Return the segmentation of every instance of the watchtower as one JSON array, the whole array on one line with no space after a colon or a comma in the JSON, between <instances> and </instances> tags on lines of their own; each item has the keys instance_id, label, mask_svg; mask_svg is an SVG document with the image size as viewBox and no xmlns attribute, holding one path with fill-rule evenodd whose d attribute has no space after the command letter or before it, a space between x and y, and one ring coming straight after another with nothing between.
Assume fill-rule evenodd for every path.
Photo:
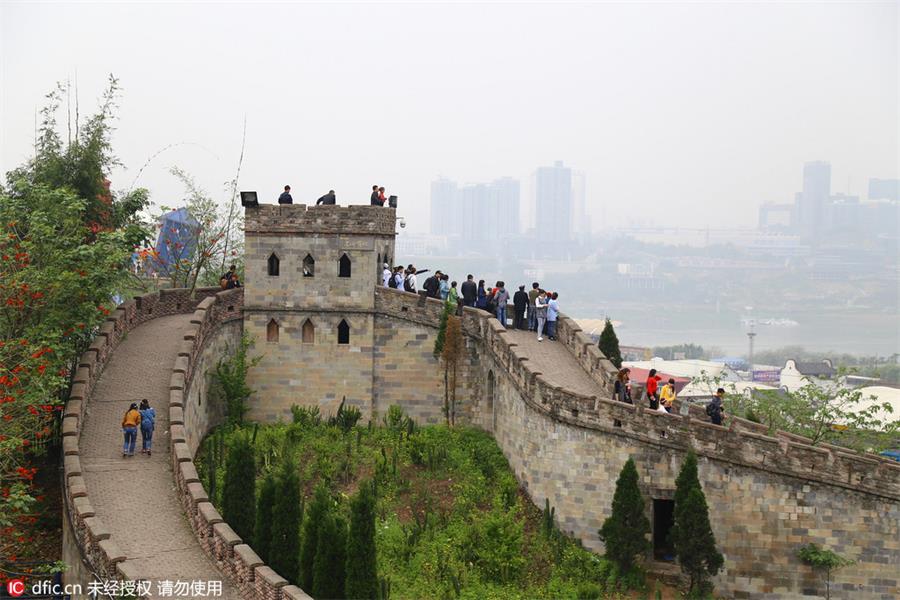
<instances>
[{"instance_id":1,"label":"watchtower","mask_svg":"<svg viewBox=\"0 0 900 600\"><path fill-rule=\"evenodd\" d=\"M249 372L248 383L255 392L250 401L250 417L259 420L290 418L290 405L319 406L324 414L333 413L344 396L348 405L358 406L366 418L370 413L373 395L375 286L381 285L383 262L393 266L396 217L394 209L368 206L259 205L245 210L245 251L244 332L256 341L252 355L263 355L261 362Z\"/></svg>"}]
</instances>

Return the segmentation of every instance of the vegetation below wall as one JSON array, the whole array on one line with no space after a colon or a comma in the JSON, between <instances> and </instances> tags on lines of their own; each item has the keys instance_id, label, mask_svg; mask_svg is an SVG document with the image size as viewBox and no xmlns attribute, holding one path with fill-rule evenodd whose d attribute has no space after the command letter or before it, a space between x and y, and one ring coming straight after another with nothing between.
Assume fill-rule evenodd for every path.
<instances>
[{"instance_id":1,"label":"vegetation below wall","mask_svg":"<svg viewBox=\"0 0 900 600\"><path fill-rule=\"evenodd\" d=\"M205 440L198 455L198 469L212 501L236 530L236 525L228 515L228 469L239 463L233 453L245 451L249 440L254 460L257 489L264 495L268 473L283 477L285 464L299 477L297 504L305 514L297 537L316 529L312 519L322 519L321 508L314 499L318 487L326 490L332 518L343 527L352 521L351 499L366 485L375 490L375 539L379 596L394 598L591 598L610 593L621 585L613 564L589 552L554 528L551 509L540 510L524 495L497 444L487 433L467 427L430 426L419 428L395 406L378 426L355 425L357 416L345 410L329 420L320 419L318 412L295 408L295 423L221 428ZM303 551L298 574L281 572L287 579L303 584ZM253 545L265 561L266 541ZM256 516L255 528L269 530ZM269 563L275 563L274 540ZM302 539L295 547L305 547Z\"/></svg>"}]
</instances>

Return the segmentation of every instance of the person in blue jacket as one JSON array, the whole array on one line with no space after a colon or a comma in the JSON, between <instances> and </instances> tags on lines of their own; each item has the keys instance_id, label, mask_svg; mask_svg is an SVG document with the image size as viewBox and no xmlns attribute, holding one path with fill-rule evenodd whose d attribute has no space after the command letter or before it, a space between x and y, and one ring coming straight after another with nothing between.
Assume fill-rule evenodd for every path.
<instances>
[{"instance_id":1,"label":"person in blue jacket","mask_svg":"<svg viewBox=\"0 0 900 600\"><path fill-rule=\"evenodd\" d=\"M151 456L152 439L155 426L155 410L149 404L148 399L142 399L139 411L141 415L140 427L142 438L142 448L141 452Z\"/></svg>"}]
</instances>

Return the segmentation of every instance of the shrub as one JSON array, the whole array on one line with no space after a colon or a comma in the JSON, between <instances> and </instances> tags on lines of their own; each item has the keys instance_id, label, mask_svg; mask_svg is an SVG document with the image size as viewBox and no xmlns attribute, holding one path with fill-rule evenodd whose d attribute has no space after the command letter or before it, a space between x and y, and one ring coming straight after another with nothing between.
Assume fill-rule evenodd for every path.
<instances>
[{"instance_id":1,"label":"shrub","mask_svg":"<svg viewBox=\"0 0 900 600\"><path fill-rule=\"evenodd\" d=\"M517 520L515 510L503 510L497 506L488 513L480 517L469 527L464 545L464 551L468 561L473 562L486 580L497 583L505 583L515 580L519 575L526 562L522 552L523 530L523 522Z\"/></svg>"},{"instance_id":2,"label":"shrub","mask_svg":"<svg viewBox=\"0 0 900 600\"><path fill-rule=\"evenodd\" d=\"M315 489L313 498L307 511L303 527L302 546L300 550L299 565L299 573L300 587L306 590L311 590L313 586L314 574L314 565L318 544L319 527L323 519L331 512L331 499L327 489L321 482Z\"/></svg>"},{"instance_id":3,"label":"shrub","mask_svg":"<svg viewBox=\"0 0 900 600\"><path fill-rule=\"evenodd\" d=\"M273 509L272 539L269 551L270 557L269 563L272 568L290 582L297 583L299 578L299 532L302 519L302 505L300 501L300 485L296 466L291 460L285 460L279 472L277 487L277 494Z\"/></svg>"},{"instance_id":4,"label":"shrub","mask_svg":"<svg viewBox=\"0 0 900 600\"><path fill-rule=\"evenodd\" d=\"M673 539L675 551L682 569L689 577L688 596L706 596L712 590L708 578L716 575L724 562L723 556L717 551L715 539L709 521L707 504L702 489L698 485L689 489L685 497L674 505L675 523L679 526Z\"/></svg>"},{"instance_id":5,"label":"shrub","mask_svg":"<svg viewBox=\"0 0 900 600\"><path fill-rule=\"evenodd\" d=\"M837 554L830 550L823 549L813 543L809 543L808 545L800 548L797 554L800 560L814 569L824 571L826 579L826 600L830 599L830 594L831 578L832 572L840 568L851 565L855 562L845 558Z\"/></svg>"},{"instance_id":6,"label":"shrub","mask_svg":"<svg viewBox=\"0 0 900 600\"><path fill-rule=\"evenodd\" d=\"M650 543L646 537L650 532L650 523L644 513L644 502L638 484L638 474L633 459L629 458L623 467L617 480L613 499L611 516L606 519L599 533L606 546L606 557L618 564L620 572L628 572L635 564L636 557L650 550Z\"/></svg>"},{"instance_id":7,"label":"shrub","mask_svg":"<svg viewBox=\"0 0 900 600\"><path fill-rule=\"evenodd\" d=\"M253 448L246 434L240 431L235 437L227 455L226 467L222 501L223 517L242 539L249 540L253 538L256 502L255 493L255 462Z\"/></svg>"},{"instance_id":8,"label":"shrub","mask_svg":"<svg viewBox=\"0 0 900 600\"><path fill-rule=\"evenodd\" d=\"M360 409L354 406L345 407L346 397L344 397L341 402L335 415L328 418L328 425L338 427L346 434L355 426L361 417Z\"/></svg>"},{"instance_id":9,"label":"shrub","mask_svg":"<svg viewBox=\"0 0 900 600\"><path fill-rule=\"evenodd\" d=\"M617 369L621 368L622 358L619 346L619 341L613 327L611 320L607 318L599 339L598 346L600 350L613 364Z\"/></svg>"},{"instance_id":10,"label":"shrub","mask_svg":"<svg viewBox=\"0 0 900 600\"><path fill-rule=\"evenodd\" d=\"M323 516L318 525L316 552L313 567L313 581L310 594L316 599L337 599L344 598L345 570L347 537L345 520L330 513Z\"/></svg>"},{"instance_id":11,"label":"shrub","mask_svg":"<svg viewBox=\"0 0 900 600\"><path fill-rule=\"evenodd\" d=\"M583 582L578 585L576 593L577 600L600 600L602 596L602 592L601 588L598 584L589 582Z\"/></svg>"},{"instance_id":12,"label":"shrub","mask_svg":"<svg viewBox=\"0 0 900 600\"><path fill-rule=\"evenodd\" d=\"M269 562L269 551L272 540L273 510L277 494L277 482L273 474L269 473L263 479L257 501L256 522L254 533L254 549L262 560L267 563Z\"/></svg>"},{"instance_id":13,"label":"shrub","mask_svg":"<svg viewBox=\"0 0 900 600\"><path fill-rule=\"evenodd\" d=\"M248 360L248 353L252 343L250 338L244 334L233 353L222 359L217 364L215 369L218 384L221 389L226 401L228 421L231 423L242 424L244 415L247 411L246 401L254 391L246 384L246 379L249 369L257 365L262 358L261 356Z\"/></svg>"},{"instance_id":14,"label":"shrub","mask_svg":"<svg viewBox=\"0 0 900 600\"><path fill-rule=\"evenodd\" d=\"M378 591L377 586L376 552L375 539L375 499L370 482L363 482L357 494L351 502L351 516L347 544L346 577L345 594L346 598L364 600L377 598Z\"/></svg>"},{"instance_id":15,"label":"shrub","mask_svg":"<svg viewBox=\"0 0 900 600\"><path fill-rule=\"evenodd\" d=\"M320 410L318 406L308 407L303 407L296 405L291 405L291 411L294 424L300 425L303 429L318 426L321 422Z\"/></svg>"}]
</instances>

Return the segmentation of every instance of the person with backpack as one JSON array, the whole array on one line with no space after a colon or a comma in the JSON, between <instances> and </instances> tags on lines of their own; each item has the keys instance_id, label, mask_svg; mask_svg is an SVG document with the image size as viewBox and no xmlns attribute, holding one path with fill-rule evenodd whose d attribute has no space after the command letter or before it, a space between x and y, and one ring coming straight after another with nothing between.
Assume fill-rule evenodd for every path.
<instances>
[{"instance_id":1,"label":"person with backpack","mask_svg":"<svg viewBox=\"0 0 900 600\"><path fill-rule=\"evenodd\" d=\"M403 282L403 278L402 267L394 267L388 280L388 287L393 289L402 288Z\"/></svg>"},{"instance_id":2,"label":"person with backpack","mask_svg":"<svg viewBox=\"0 0 900 600\"><path fill-rule=\"evenodd\" d=\"M124 436L123 457L133 456L136 444L137 430L141 422L141 414L136 403L131 403L122 420L122 429Z\"/></svg>"},{"instance_id":3,"label":"person with backpack","mask_svg":"<svg viewBox=\"0 0 900 600\"><path fill-rule=\"evenodd\" d=\"M710 418L712 424L723 426L724 412L723 399L726 391L720 387L717 390L711 401L706 407L706 413Z\"/></svg>"},{"instance_id":4,"label":"person with backpack","mask_svg":"<svg viewBox=\"0 0 900 600\"><path fill-rule=\"evenodd\" d=\"M154 409L150 407L148 399L142 399L139 411L141 416L140 421L140 427L142 438L142 448L141 453L145 453L151 457L152 443L152 439L155 428L155 418L156 414Z\"/></svg>"},{"instance_id":5,"label":"person with backpack","mask_svg":"<svg viewBox=\"0 0 900 600\"><path fill-rule=\"evenodd\" d=\"M505 288L505 283L502 281L498 281L496 285L494 297L495 309L495 313L502 326L506 329L507 321L507 306L511 297Z\"/></svg>"},{"instance_id":6,"label":"person with backpack","mask_svg":"<svg viewBox=\"0 0 900 600\"><path fill-rule=\"evenodd\" d=\"M417 280L416 276L417 272L414 266L411 263L407 268L405 278L403 284L403 289L408 292L417 293Z\"/></svg>"},{"instance_id":7,"label":"person with backpack","mask_svg":"<svg viewBox=\"0 0 900 600\"><path fill-rule=\"evenodd\" d=\"M623 368L619 370L614 386L614 394L616 399L624 403L632 404L630 380L630 368Z\"/></svg>"},{"instance_id":8,"label":"person with backpack","mask_svg":"<svg viewBox=\"0 0 900 600\"><path fill-rule=\"evenodd\" d=\"M656 410L659 405L658 385L662 378L657 373L657 369L651 369L649 372L645 387L647 398L649 402L649 406L652 410Z\"/></svg>"}]
</instances>

